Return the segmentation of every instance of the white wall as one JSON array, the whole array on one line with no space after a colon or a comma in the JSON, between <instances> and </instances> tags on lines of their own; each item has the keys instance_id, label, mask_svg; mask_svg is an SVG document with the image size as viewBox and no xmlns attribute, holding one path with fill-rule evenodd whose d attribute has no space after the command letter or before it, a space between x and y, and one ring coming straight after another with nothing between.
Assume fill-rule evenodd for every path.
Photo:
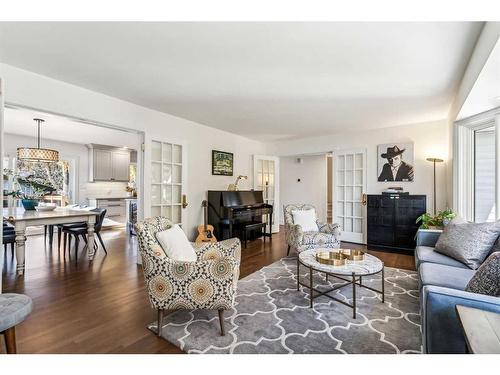
<instances>
[{"instance_id":1,"label":"white wall","mask_svg":"<svg viewBox=\"0 0 500 375\"><path fill-rule=\"evenodd\" d=\"M304 139L277 142L270 145L270 149L282 156L323 152L345 150L356 148L365 148L367 152L367 194L380 194L388 185L401 185L407 191L413 194L426 194L428 211L432 211L433 177L432 163L424 160L428 157L438 157L448 160L448 129L446 120L419 124L404 125L367 131L346 132L341 134L329 135ZM393 142L414 142L414 164L415 178L414 182L387 183L377 182L377 145ZM438 202L436 206L440 209L447 207L446 194L446 163L440 163L437 169Z\"/></svg>"},{"instance_id":2,"label":"white wall","mask_svg":"<svg viewBox=\"0 0 500 375\"><path fill-rule=\"evenodd\" d=\"M146 187L149 186L150 139L166 140L183 143L187 150L187 188L186 192L189 205L184 211L186 227L189 237L193 238L195 226L203 222L201 203L206 196L206 191L212 189L226 189L228 184L234 182L234 177L211 176L211 149L233 152L235 156L234 175L248 175L249 179L241 184L241 189L253 187L253 167L252 154L265 154L266 148L264 143L212 128L190 121L121 100L4 64L0 64L0 77L5 80L5 103L21 105L33 108L138 130L145 132L146 141L145 162L146 166L145 173ZM145 215L149 216L150 204L149 194L144 194L145 204Z\"/></svg>"},{"instance_id":3,"label":"white wall","mask_svg":"<svg viewBox=\"0 0 500 375\"><path fill-rule=\"evenodd\" d=\"M326 155L319 155L315 156L308 156L302 157L303 163L297 163L297 157L280 157L280 198L282 206L287 204L306 203L315 205L318 219L324 222L326 221L327 190L326 159ZM280 213L280 224L284 222L283 212Z\"/></svg>"},{"instance_id":4,"label":"white wall","mask_svg":"<svg viewBox=\"0 0 500 375\"><path fill-rule=\"evenodd\" d=\"M78 194L75 194L71 203L79 203L90 197L119 196L117 197L126 196L125 188L127 184L123 182L89 182L89 159L88 148L82 144L60 141L43 138L43 147L52 148L58 150L61 158L66 160L73 159L75 162L75 169L77 178L75 182ZM37 141L35 137L30 137L21 135L5 133L5 154L12 157L16 155L16 151L17 147L26 146L35 146Z\"/></svg>"}]
</instances>

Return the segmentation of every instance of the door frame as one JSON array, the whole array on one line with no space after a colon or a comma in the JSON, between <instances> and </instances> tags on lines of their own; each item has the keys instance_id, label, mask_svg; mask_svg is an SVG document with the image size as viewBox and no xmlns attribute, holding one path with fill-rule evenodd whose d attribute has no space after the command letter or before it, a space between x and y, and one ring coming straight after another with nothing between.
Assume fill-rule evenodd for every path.
<instances>
[{"instance_id":1,"label":"door frame","mask_svg":"<svg viewBox=\"0 0 500 375\"><path fill-rule=\"evenodd\" d=\"M363 154L363 169L362 176L363 180L362 189L362 196L365 196L367 193L367 148L353 148L351 149L344 149L332 151L333 158L332 163L332 188L333 192L332 203L332 220L335 224L336 210L336 206L338 190L335 182L337 170L336 169L336 161L335 159L338 155L359 153ZM367 242L367 213L366 204L361 203L362 215L362 235L361 242L353 241L342 239L344 242L348 242L366 244ZM353 208L353 217L354 215L354 206Z\"/></svg>"},{"instance_id":2,"label":"door frame","mask_svg":"<svg viewBox=\"0 0 500 375\"><path fill-rule=\"evenodd\" d=\"M454 122L453 127L453 209L461 216L470 221L474 221L474 188L475 184L474 177L474 163L475 159L474 150L474 137L475 131L490 127L495 127L495 149L500 150L500 106L488 111L459 120ZM500 152L497 152L495 159L496 183L495 197L496 213L496 220L500 219L500 182Z\"/></svg>"},{"instance_id":3,"label":"door frame","mask_svg":"<svg viewBox=\"0 0 500 375\"><path fill-rule=\"evenodd\" d=\"M145 179L145 172L144 174L145 164L144 147L146 140L146 132L110 123L86 119L67 114L19 104L8 102L4 102L4 107L10 109L27 110L41 112L47 114L65 118L75 122L114 130L121 131L138 135L137 152L137 191L138 201L137 216L138 220L142 220L146 217L144 197ZM3 128L2 130L2 141L3 139ZM2 118L3 116L3 107L2 109Z\"/></svg>"},{"instance_id":4,"label":"door frame","mask_svg":"<svg viewBox=\"0 0 500 375\"><path fill-rule=\"evenodd\" d=\"M266 155L259 155L255 154L257 155L253 155L253 188L256 189L257 187L257 160L265 160L274 161L275 165L274 172L274 198L273 211L274 217L273 224L271 229L272 233L279 233L280 227L280 185L279 181L280 177L279 164L280 159L278 156Z\"/></svg>"}]
</instances>

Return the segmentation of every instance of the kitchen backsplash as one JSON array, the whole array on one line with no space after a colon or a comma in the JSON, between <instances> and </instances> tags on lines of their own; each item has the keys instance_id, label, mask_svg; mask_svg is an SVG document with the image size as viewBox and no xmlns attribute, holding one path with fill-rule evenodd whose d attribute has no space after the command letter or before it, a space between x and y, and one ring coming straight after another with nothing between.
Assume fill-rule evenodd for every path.
<instances>
[{"instance_id":1,"label":"kitchen backsplash","mask_svg":"<svg viewBox=\"0 0 500 375\"><path fill-rule=\"evenodd\" d=\"M82 185L80 191L80 200L83 200L91 198L114 197L126 197L128 193L126 192L127 182L95 182L93 183L87 183Z\"/></svg>"}]
</instances>

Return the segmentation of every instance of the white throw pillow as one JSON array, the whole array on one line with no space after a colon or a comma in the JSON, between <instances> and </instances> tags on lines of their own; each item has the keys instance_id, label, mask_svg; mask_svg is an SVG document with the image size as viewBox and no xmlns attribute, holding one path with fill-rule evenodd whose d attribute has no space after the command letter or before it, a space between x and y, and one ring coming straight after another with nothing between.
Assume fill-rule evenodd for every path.
<instances>
[{"instance_id":1,"label":"white throw pillow","mask_svg":"<svg viewBox=\"0 0 500 375\"><path fill-rule=\"evenodd\" d=\"M308 232L312 231L317 232L319 231L316 221L316 217L315 210L311 209L309 210L292 210L293 221L295 225L300 225L304 232Z\"/></svg>"},{"instance_id":2,"label":"white throw pillow","mask_svg":"<svg viewBox=\"0 0 500 375\"><path fill-rule=\"evenodd\" d=\"M193 247L188 240L185 234L179 225L175 224L170 228L164 231L158 232L156 233L156 237L167 257L177 261L196 261L197 257Z\"/></svg>"}]
</instances>

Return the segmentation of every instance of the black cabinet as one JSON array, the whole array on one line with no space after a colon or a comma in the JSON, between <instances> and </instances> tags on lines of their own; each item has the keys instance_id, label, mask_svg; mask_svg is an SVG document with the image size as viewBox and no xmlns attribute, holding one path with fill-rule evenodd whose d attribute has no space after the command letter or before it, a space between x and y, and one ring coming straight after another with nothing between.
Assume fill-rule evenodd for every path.
<instances>
[{"instance_id":1,"label":"black cabinet","mask_svg":"<svg viewBox=\"0 0 500 375\"><path fill-rule=\"evenodd\" d=\"M426 195L419 195L390 194L392 195L368 195L367 210L367 246L401 250L413 250L415 247L415 235L418 229L419 225L415 223L416 219L421 215L426 212Z\"/></svg>"}]
</instances>

